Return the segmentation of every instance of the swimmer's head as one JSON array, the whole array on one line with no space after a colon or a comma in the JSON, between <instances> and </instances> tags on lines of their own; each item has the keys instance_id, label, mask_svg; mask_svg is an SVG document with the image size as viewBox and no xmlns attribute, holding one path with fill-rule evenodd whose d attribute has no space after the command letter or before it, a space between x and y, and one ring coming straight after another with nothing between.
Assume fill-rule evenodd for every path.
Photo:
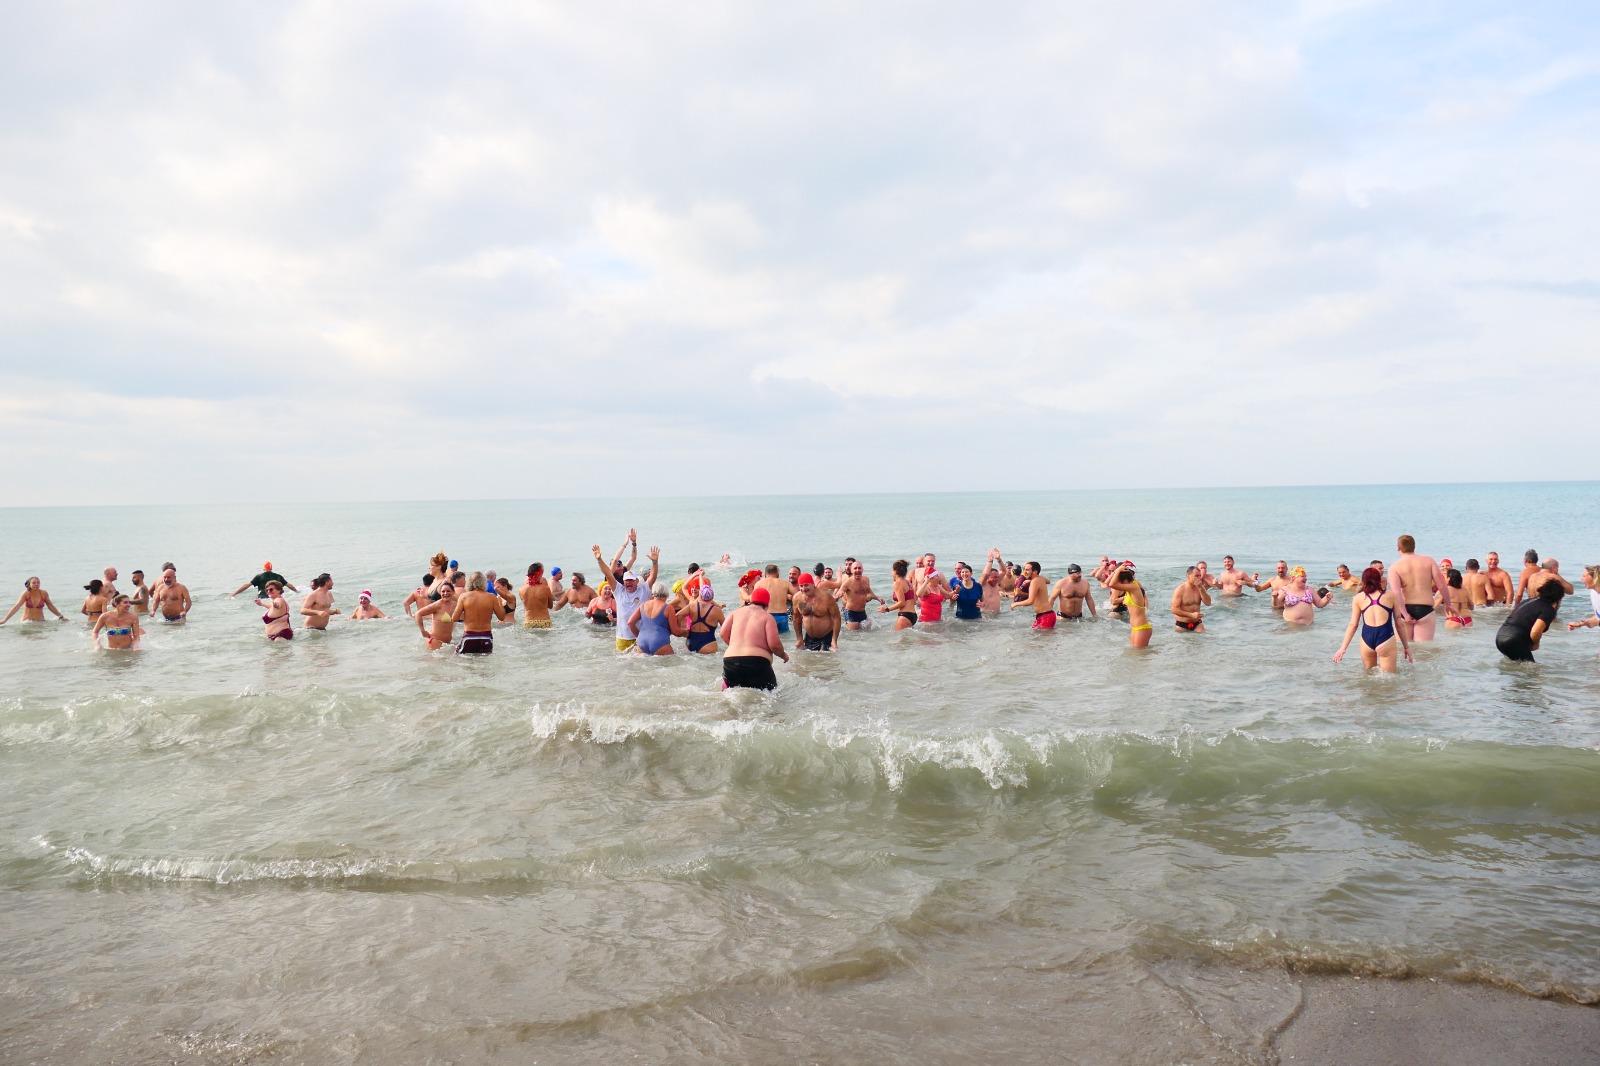
<instances>
[{"instance_id":1,"label":"swimmer's head","mask_svg":"<svg viewBox=\"0 0 1600 1066\"><path fill-rule=\"evenodd\" d=\"M456 586L451 582L442 582L439 592L441 601L451 599L456 595Z\"/></svg>"},{"instance_id":2,"label":"swimmer's head","mask_svg":"<svg viewBox=\"0 0 1600 1066\"><path fill-rule=\"evenodd\" d=\"M1306 574L1306 569L1302 566L1297 565L1290 570L1291 576L1304 578Z\"/></svg>"},{"instance_id":3,"label":"swimmer's head","mask_svg":"<svg viewBox=\"0 0 1600 1066\"><path fill-rule=\"evenodd\" d=\"M798 577L798 586L802 588L815 587L816 583L816 579L812 574L806 573L801 573Z\"/></svg>"},{"instance_id":4,"label":"swimmer's head","mask_svg":"<svg viewBox=\"0 0 1600 1066\"><path fill-rule=\"evenodd\" d=\"M574 572L571 578L572 583L574 588L580 588L584 587L585 583L584 575L580 572ZM559 571L555 571L555 572L559 577Z\"/></svg>"},{"instance_id":5,"label":"swimmer's head","mask_svg":"<svg viewBox=\"0 0 1600 1066\"><path fill-rule=\"evenodd\" d=\"M714 598L714 590L710 584L702 584L699 590L699 599L705 602L711 602Z\"/></svg>"},{"instance_id":6,"label":"swimmer's head","mask_svg":"<svg viewBox=\"0 0 1600 1066\"><path fill-rule=\"evenodd\" d=\"M1537 565L1539 562L1539 555L1537 551L1533 549L1528 549L1524 554L1525 565Z\"/></svg>"},{"instance_id":7,"label":"swimmer's head","mask_svg":"<svg viewBox=\"0 0 1600 1066\"><path fill-rule=\"evenodd\" d=\"M325 572L312 579L311 588L314 590L327 586L331 587L332 583L331 576Z\"/></svg>"},{"instance_id":8,"label":"swimmer's head","mask_svg":"<svg viewBox=\"0 0 1600 1066\"><path fill-rule=\"evenodd\" d=\"M113 598L112 603L113 608L121 607L129 602L129 597L125 594L119 593Z\"/></svg>"},{"instance_id":9,"label":"swimmer's head","mask_svg":"<svg viewBox=\"0 0 1600 1066\"><path fill-rule=\"evenodd\" d=\"M538 580L542 574L543 570L543 565L539 562L534 562L527 567L526 576L531 580Z\"/></svg>"},{"instance_id":10,"label":"swimmer's head","mask_svg":"<svg viewBox=\"0 0 1600 1066\"><path fill-rule=\"evenodd\" d=\"M904 559L900 559L893 562L891 568L893 573L897 576L902 578L906 577L909 569L909 562Z\"/></svg>"},{"instance_id":11,"label":"swimmer's head","mask_svg":"<svg viewBox=\"0 0 1600 1066\"><path fill-rule=\"evenodd\" d=\"M771 600L770 594L766 588L757 588L751 595L750 601L753 605L764 608L769 607Z\"/></svg>"},{"instance_id":12,"label":"swimmer's head","mask_svg":"<svg viewBox=\"0 0 1600 1066\"><path fill-rule=\"evenodd\" d=\"M622 581L625 587L631 592L637 587L639 580L638 575L629 569L622 574Z\"/></svg>"},{"instance_id":13,"label":"swimmer's head","mask_svg":"<svg viewBox=\"0 0 1600 1066\"><path fill-rule=\"evenodd\" d=\"M765 569L766 576L771 577L777 577L779 574L779 567L775 564L769 564Z\"/></svg>"},{"instance_id":14,"label":"swimmer's head","mask_svg":"<svg viewBox=\"0 0 1600 1066\"><path fill-rule=\"evenodd\" d=\"M1073 563L1068 565L1067 572L1070 575L1081 575L1082 571L1082 568L1080 564Z\"/></svg>"},{"instance_id":15,"label":"swimmer's head","mask_svg":"<svg viewBox=\"0 0 1600 1066\"><path fill-rule=\"evenodd\" d=\"M1233 556L1229 555L1228 556L1224 556L1223 561L1225 568L1232 568L1235 560Z\"/></svg>"},{"instance_id":16,"label":"swimmer's head","mask_svg":"<svg viewBox=\"0 0 1600 1066\"><path fill-rule=\"evenodd\" d=\"M362 589L358 595L358 600L362 603L370 603L372 599L372 595L371 591L367 589Z\"/></svg>"},{"instance_id":17,"label":"swimmer's head","mask_svg":"<svg viewBox=\"0 0 1600 1066\"><path fill-rule=\"evenodd\" d=\"M272 564L270 560L265 560L261 565L262 571L271 571L273 568Z\"/></svg>"},{"instance_id":18,"label":"swimmer's head","mask_svg":"<svg viewBox=\"0 0 1600 1066\"><path fill-rule=\"evenodd\" d=\"M1453 561L1450 557L1444 557L1439 560L1440 568L1447 571L1454 566Z\"/></svg>"},{"instance_id":19,"label":"swimmer's head","mask_svg":"<svg viewBox=\"0 0 1600 1066\"><path fill-rule=\"evenodd\" d=\"M563 575L563 571L561 567L557 566L551 569L550 573L553 578L560 579Z\"/></svg>"},{"instance_id":20,"label":"swimmer's head","mask_svg":"<svg viewBox=\"0 0 1600 1066\"><path fill-rule=\"evenodd\" d=\"M1276 564L1275 569L1278 576L1282 577L1288 575L1288 567L1285 560L1279 560Z\"/></svg>"},{"instance_id":21,"label":"swimmer's head","mask_svg":"<svg viewBox=\"0 0 1600 1066\"><path fill-rule=\"evenodd\" d=\"M1383 577L1381 569L1375 566L1370 566L1361 573L1361 589L1370 597L1375 597L1379 595L1383 586Z\"/></svg>"},{"instance_id":22,"label":"swimmer's head","mask_svg":"<svg viewBox=\"0 0 1600 1066\"><path fill-rule=\"evenodd\" d=\"M1583 580L1586 587L1593 588L1600 587L1600 564L1590 565L1585 567L1583 573Z\"/></svg>"},{"instance_id":23,"label":"swimmer's head","mask_svg":"<svg viewBox=\"0 0 1600 1066\"><path fill-rule=\"evenodd\" d=\"M1041 573L1041 565L1036 561L1029 561L1024 568L1024 574L1029 577L1036 576Z\"/></svg>"},{"instance_id":24,"label":"swimmer's head","mask_svg":"<svg viewBox=\"0 0 1600 1066\"><path fill-rule=\"evenodd\" d=\"M1542 569L1548 572L1555 573L1559 573L1559 563L1557 559L1553 558L1546 558L1540 565Z\"/></svg>"},{"instance_id":25,"label":"swimmer's head","mask_svg":"<svg viewBox=\"0 0 1600 1066\"><path fill-rule=\"evenodd\" d=\"M1400 552L1405 553L1410 553L1415 551L1415 538L1409 534L1402 534L1397 539L1397 547Z\"/></svg>"},{"instance_id":26,"label":"swimmer's head","mask_svg":"<svg viewBox=\"0 0 1600 1066\"><path fill-rule=\"evenodd\" d=\"M441 551L431 557L430 562L435 569L444 570L449 558Z\"/></svg>"},{"instance_id":27,"label":"swimmer's head","mask_svg":"<svg viewBox=\"0 0 1600 1066\"><path fill-rule=\"evenodd\" d=\"M1470 558L1466 561L1465 568L1467 572L1476 572L1480 570L1480 566L1479 561L1475 558Z\"/></svg>"},{"instance_id":28,"label":"swimmer's head","mask_svg":"<svg viewBox=\"0 0 1600 1066\"><path fill-rule=\"evenodd\" d=\"M1486 556L1487 565L1492 568L1498 567L1499 563L1499 557L1497 552L1490 551Z\"/></svg>"},{"instance_id":29,"label":"swimmer's head","mask_svg":"<svg viewBox=\"0 0 1600 1066\"><path fill-rule=\"evenodd\" d=\"M36 590L40 587L40 578L37 576L32 576L25 580L24 585L25 589Z\"/></svg>"},{"instance_id":30,"label":"swimmer's head","mask_svg":"<svg viewBox=\"0 0 1600 1066\"><path fill-rule=\"evenodd\" d=\"M1462 574L1460 570L1454 568L1450 568L1446 570L1447 584L1453 589L1461 589L1463 582Z\"/></svg>"},{"instance_id":31,"label":"swimmer's head","mask_svg":"<svg viewBox=\"0 0 1600 1066\"><path fill-rule=\"evenodd\" d=\"M270 595L275 593L282 595L283 587L278 581L268 581L264 587L265 592Z\"/></svg>"},{"instance_id":32,"label":"swimmer's head","mask_svg":"<svg viewBox=\"0 0 1600 1066\"><path fill-rule=\"evenodd\" d=\"M696 573L701 569L700 564L693 562L687 567L686 574L691 576Z\"/></svg>"},{"instance_id":33,"label":"swimmer's head","mask_svg":"<svg viewBox=\"0 0 1600 1066\"><path fill-rule=\"evenodd\" d=\"M1347 564L1339 564L1336 570L1341 579L1349 578L1350 570Z\"/></svg>"},{"instance_id":34,"label":"swimmer's head","mask_svg":"<svg viewBox=\"0 0 1600 1066\"><path fill-rule=\"evenodd\" d=\"M681 592L686 582L686 579L678 579L672 583L670 591L674 595L675 595ZM661 584L659 581L657 585Z\"/></svg>"},{"instance_id":35,"label":"swimmer's head","mask_svg":"<svg viewBox=\"0 0 1600 1066\"><path fill-rule=\"evenodd\" d=\"M814 564L812 571L813 576L819 578L823 576L827 569L824 563L819 561Z\"/></svg>"},{"instance_id":36,"label":"swimmer's head","mask_svg":"<svg viewBox=\"0 0 1600 1066\"><path fill-rule=\"evenodd\" d=\"M652 597L658 599L666 599L671 594L667 585L664 581L657 580L651 588Z\"/></svg>"},{"instance_id":37,"label":"swimmer's head","mask_svg":"<svg viewBox=\"0 0 1600 1066\"><path fill-rule=\"evenodd\" d=\"M434 583L435 579L432 573L424 574L421 581L423 588L428 588Z\"/></svg>"},{"instance_id":38,"label":"swimmer's head","mask_svg":"<svg viewBox=\"0 0 1600 1066\"><path fill-rule=\"evenodd\" d=\"M486 578L484 573L480 571L475 571L468 577L468 588L472 591L486 591Z\"/></svg>"},{"instance_id":39,"label":"swimmer's head","mask_svg":"<svg viewBox=\"0 0 1600 1066\"><path fill-rule=\"evenodd\" d=\"M104 583L99 579L93 579L83 587L92 595L98 595L104 586Z\"/></svg>"}]
</instances>

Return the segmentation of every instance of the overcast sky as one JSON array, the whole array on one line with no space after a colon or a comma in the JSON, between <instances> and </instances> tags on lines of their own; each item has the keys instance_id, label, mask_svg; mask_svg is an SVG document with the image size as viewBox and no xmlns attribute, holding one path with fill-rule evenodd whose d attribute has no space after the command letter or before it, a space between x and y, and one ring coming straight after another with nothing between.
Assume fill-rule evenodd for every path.
<instances>
[{"instance_id":1,"label":"overcast sky","mask_svg":"<svg viewBox=\"0 0 1600 1066\"><path fill-rule=\"evenodd\" d=\"M384 4L7 4L0 66L0 505L172 500L323 499L905 490L1593 478L1600 365L1600 23L1591 4L1362 3L1125 5L880 3Z\"/></svg>"}]
</instances>

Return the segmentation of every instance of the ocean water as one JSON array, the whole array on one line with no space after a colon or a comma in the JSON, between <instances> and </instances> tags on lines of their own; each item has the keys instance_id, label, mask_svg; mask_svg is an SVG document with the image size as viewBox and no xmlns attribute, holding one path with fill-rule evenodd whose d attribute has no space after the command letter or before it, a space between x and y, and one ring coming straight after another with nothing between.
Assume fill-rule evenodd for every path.
<instances>
[{"instance_id":1,"label":"ocean water","mask_svg":"<svg viewBox=\"0 0 1600 1066\"><path fill-rule=\"evenodd\" d=\"M79 621L0 628L0 1060L48 1062L771 1061L964 1061L993 1052L1084 1061L1257 1061L1295 1004L1278 975L1299 971L1453 977L1590 1003L1600 1000L1600 633L1557 628L1533 665L1505 663L1492 647L1497 615L1441 637L1389 678L1330 662L1349 612L1342 599L1304 630L1282 626L1261 596L1217 603L1201 636L1157 624L1151 649L1135 653L1114 621L1031 632L1025 618L846 634L842 651L780 667L777 694L719 693L717 659L616 657L609 636L567 614L546 634L506 628L488 659L427 652L409 621L348 623L269 646L249 597L226 598L266 557L300 586L327 569L345 611L364 586L393 614L436 549L518 580L530 560L591 573L594 541L610 555L632 523L673 574L729 552L739 564L863 560L882 589L891 559L933 549L945 567L996 546L1054 576L1109 551L1136 559L1158 605L1194 558L1267 570L1280 556L1325 576L1336 563L1393 557L1397 532L1458 561L1497 549L1514 572L1525 547L1558 556L1571 579L1600 557L1600 486L1591 484L308 505L0 510L7 590L36 573L72 618L89 577L175 560L197 603L188 626L155 626L138 654L94 653ZM1581 589L1562 620L1588 611Z\"/></svg>"}]
</instances>

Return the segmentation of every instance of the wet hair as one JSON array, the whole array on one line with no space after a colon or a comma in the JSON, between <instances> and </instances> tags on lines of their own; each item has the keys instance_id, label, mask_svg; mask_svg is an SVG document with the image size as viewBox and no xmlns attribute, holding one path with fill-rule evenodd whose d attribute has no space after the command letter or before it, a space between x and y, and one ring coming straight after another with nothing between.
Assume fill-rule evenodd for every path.
<instances>
[{"instance_id":1,"label":"wet hair","mask_svg":"<svg viewBox=\"0 0 1600 1066\"><path fill-rule=\"evenodd\" d=\"M1116 580L1124 583L1133 581L1135 576L1135 571L1125 569L1118 572Z\"/></svg>"},{"instance_id":2,"label":"wet hair","mask_svg":"<svg viewBox=\"0 0 1600 1066\"><path fill-rule=\"evenodd\" d=\"M1361 573L1361 590L1370 597L1375 597L1381 594L1383 584L1381 571L1375 566L1370 566Z\"/></svg>"},{"instance_id":3,"label":"wet hair","mask_svg":"<svg viewBox=\"0 0 1600 1066\"><path fill-rule=\"evenodd\" d=\"M424 588L429 587L434 583L435 579L434 575L431 573L423 575L421 583Z\"/></svg>"},{"instance_id":4,"label":"wet hair","mask_svg":"<svg viewBox=\"0 0 1600 1066\"><path fill-rule=\"evenodd\" d=\"M1541 599L1553 604L1559 604L1564 596L1564 592L1559 582L1553 580L1546 582L1540 586L1538 593Z\"/></svg>"},{"instance_id":5,"label":"wet hair","mask_svg":"<svg viewBox=\"0 0 1600 1066\"><path fill-rule=\"evenodd\" d=\"M1402 534L1398 539L1397 545L1400 552L1405 553L1414 552L1416 544L1415 539L1411 534Z\"/></svg>"},{"instance_id":6,"label":"wet hair","mask_svg":"<svg viewBox=\"0 0 1600 1066\"><path fill-rule=\"evenodd\" d=\"M776 577L779 573L779 568L777 564L769 564L765 569L766 576Z\"/></svg>"},{"instance_id":7,"label":"wet hair","mask_svg":"<svg viewBox=\"0 0 1600 1066\"><path fill-rule=\"evenodd\" d=\"M312 579L311 588L315 590L327 584L331 583L331 577L329 573L325 572Z\"/></svg>"},{"instance_id":8,"label":"wet hair","mask_svg":"<svg viewBox=\"0 0 1600 1066\"><path fill-rule=\"evenodd\" d=\"M468 580L468 589L476 591L486 591L486 580L484 574L480 571L473 571Z\"/></svg>"},{"instance_id":9,"label":"wet hair","mask_svg":"<svg viewBox=\"0 0 1600 1066\"><path fill-rule=\"evenodd\" d=\"M1539 563L1539 555L1536 550L1529 548L1524 554L1524 562L1531 565Z\"/></svg>"},{"instance_id":10,"label":"wet hair","mask_svg":"<svg viewBox=\"0 0 1600 1066\"><path fill-rule=\"evenodd\" d=\"M1466 562L1465 567L1467 571L1478 571L1480 568L1480 562L1475 558L1469 558Z\"/></svg>"},{"instance_id":11,"label":"wet hair","mask_svg":"<svg viewBox=\"0 0 1600 1066\"><path fill-rule=\"evenodd\" d=\"M536 561L527 567L526 576L530 578L536 578L539 574L543 572L543 564Z\"/></svg>"},{"instance_id":12,"label":"wet hair","mask_svg":"<svg viewBox=\"0 0 1600 1066\"><path fill-rule=\"evenodd\" d=\"M1454 589L1461 589L1463 581L1461 571L1455 568L1450 568L1446 573L1448 586Z\"/></svg>"},{"instance_id":13,"label":"wet hair","mask_svg":"<svg viewBox=\"0 0 1600 1066\"><path fill-rule=\"evenodd\" d=\"M668 598L670 594L670 589L666 582L658 580L651 587L651 593L653 598L664 599Z\"/></svg>"},{"instance_id":14,"label":"wet hair","mask_svg":"<svg viewBox=\"0 0 1600 1066\"><path fill-rule=\"evenodd\" d=\"M100 593L103 587L103 582L99 579L92 579L89 583L82 587L92 595L96 595Z\"/></svg>"},{"instance_id":15,"label":"wet hair","mask_svg":"<svg viewBox=\"0 0 1600 1066\"><path fill-rule=\"evenodd\" d=\"M822 577L826 569L825 564L819 561L813 567L812 572L815 577Z\"/></svg>"},{"instance_id":16,"label":"wet hair","mask_svg":"<svg viewBox=\"0 0 1600 1066\"><path fill-rule=\"evenodd\" d=\"M900 559L893 562L891 568L895 575L902 578L906 577L909 569L909 562L904 559Z\"/></svg>"},{"instance_id":17,"label":"wet hair","mask_svg":"<svg viewBox=\"0 0 1600 1066\"><path fill-rule=\"evenodd\" d=\"M701 569L700 564L693 562L687 567L687 574L691 575L697 572Z\"/></svg>"}]
</instances>

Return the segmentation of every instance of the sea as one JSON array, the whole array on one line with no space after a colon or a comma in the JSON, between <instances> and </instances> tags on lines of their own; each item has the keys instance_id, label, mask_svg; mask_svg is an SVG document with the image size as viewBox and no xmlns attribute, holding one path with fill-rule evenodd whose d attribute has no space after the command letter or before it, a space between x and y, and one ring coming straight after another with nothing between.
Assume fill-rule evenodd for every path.
<instances>
[{"instance_id":1,"label":"sea","mask_svg":"<svg viewBox=\"0 0 1600 1066\"><path fill-rule=\"evenodd\" d=\"M1600 630L1554 628L1532 664L1505 662L1493 646L1500 611L1421 647L1396 675L1363 674L1357 654L1332 662L1350 612L1344 593L1306 628L1285 627L1262 595L1216 602L1200 635L1174 632L1161 608L1189 562L1267 571L1281 558L1319 578L1394 556L1398 533L1459 564L1495 549L1514 574L1527 548L1558 557L1573 583L1600 557L1600 484L1592 483L728 497L305 504L267 486L253 505L0 509L5 605L35 573L70 620L0 627L0 1061L60 1063L882 1061L1266 1061L1271 1035L1295 1010L1288 974L1468 982L1593 1005L1600 991ZM303 590L324 570L345 613L363 587L393 616L437 551L520 582L531 561L595 577L591 545L612 554L632 526L672 576L698 561L728 598L745 566L862 560L880 590L895 558L1038 560L1051 580L1106 553L1135 560L1153 599L1154 642L1138 652L1112 619L1031 632L1027 616L845 633L840 651L779 665L776 693L720 692L718 658L618 656L610 633L564 611L548 633L505 627L488 658L430 652L409 620L349 622L269 645L251 595L228 596L268 559ZM153 624L139 652L95 651L78 614L83 585L108 565L153 574L170 559L196 600L187 625ZM1581 585L1560 620L1591 612Z\"/></svg>"}]
</instances>

